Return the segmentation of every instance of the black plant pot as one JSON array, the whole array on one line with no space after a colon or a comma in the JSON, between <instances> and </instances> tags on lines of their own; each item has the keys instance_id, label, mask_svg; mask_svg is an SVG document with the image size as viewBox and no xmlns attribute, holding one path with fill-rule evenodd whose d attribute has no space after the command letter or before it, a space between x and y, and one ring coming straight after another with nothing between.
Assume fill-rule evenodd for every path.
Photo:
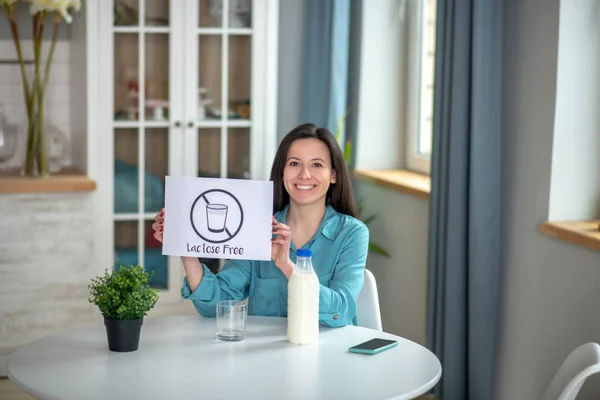
<instances>
[{"instance_id":1,"label":"black plant pot","mask_svg":"<svg viewBox=\"0 0 600 400\"><path fill-rule=\"evenodd\" d=\"M143 317L135 320L115 320L104 318L104 323L106 327L109 350L117 352L127 352L136 351L138 348L140 333L143 322Z\"/></svg>"}]
</instances>

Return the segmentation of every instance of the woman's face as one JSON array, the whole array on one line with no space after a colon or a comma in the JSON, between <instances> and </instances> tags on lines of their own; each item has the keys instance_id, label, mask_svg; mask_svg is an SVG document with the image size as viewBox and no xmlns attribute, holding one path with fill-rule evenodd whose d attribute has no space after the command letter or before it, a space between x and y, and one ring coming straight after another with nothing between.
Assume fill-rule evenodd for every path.
<instances>
[{"instance_id":1,"label":"woman's face","mask_svg":"<svg viewBox=\"0 0 600 400\"><path fill-rule=\"evenodd\" d=\"M286 163L284 170L283 179L284 186L290 197L290 201L299 205L303 205L324 202L330 184L335 183L336 179L335 171L332 170L331 159L327 146L320 140L313 138L306 138L293 141L288 151Z\"/></svg>"}]
</instances>

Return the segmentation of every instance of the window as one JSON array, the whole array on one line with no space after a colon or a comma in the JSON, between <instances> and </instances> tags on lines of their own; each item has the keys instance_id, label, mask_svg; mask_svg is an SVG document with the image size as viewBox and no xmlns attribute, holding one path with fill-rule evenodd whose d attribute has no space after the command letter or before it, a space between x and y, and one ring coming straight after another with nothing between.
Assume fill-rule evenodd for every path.
<instances>
[{"instance_id":1,"label":"window","mask_svg":"<svg viewBox=\"0 0 600 400\"><path fill-rule=\"evenodd\" d=\"M408 46L410 65L408 69L408 88L407 143L407 165L408 169L423 173L429 173L432 142L435 51L436 17L436 0L414 0L409 3L409 16L408 20L409 34L409 42Z\"/></svg>"}]
</instances>

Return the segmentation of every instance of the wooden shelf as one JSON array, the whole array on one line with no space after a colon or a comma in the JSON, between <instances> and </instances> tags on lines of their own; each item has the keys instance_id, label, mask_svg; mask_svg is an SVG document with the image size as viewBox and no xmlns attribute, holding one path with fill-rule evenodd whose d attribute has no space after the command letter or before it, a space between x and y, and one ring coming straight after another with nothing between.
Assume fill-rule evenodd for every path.
<instances>
[{"instance_id":1,"label":"wooden shelf","mask_svg":"<svg viewBox=\"0 0 600 400\"><path fill-rule=\"evenodd\" d=\"M354 177L373 182L382 186L424 199L429 199L430 190L431 184L429 176L404 170L354 170Z\"/></svg>"},{"instance_id":2,"label":"wooden shelf","mask_svg":"<svg viewBox=\"0 0 600 400\"><path fill-rule=\"evenodd\" d=\"M56 174L41 178L33 178L21 176L19 170L14 170L0 171L0 194L35 193L83 192L96 190L96 182L74 168L67 167Z\"/></svg>"},{"instance_id":3,"label":"wooden shelf","mask_svg":"<svg viewBox=\"0 0 600 400\"><path fill-rule=\"evenodd\" d=\"M548 221L542 223L540 229L542 233L548 236L577 245L591 249L600 251L600 229L599 231L600 220L590 220L586 221L562 221L558 222Z\"/></svg>"}]
</instances>

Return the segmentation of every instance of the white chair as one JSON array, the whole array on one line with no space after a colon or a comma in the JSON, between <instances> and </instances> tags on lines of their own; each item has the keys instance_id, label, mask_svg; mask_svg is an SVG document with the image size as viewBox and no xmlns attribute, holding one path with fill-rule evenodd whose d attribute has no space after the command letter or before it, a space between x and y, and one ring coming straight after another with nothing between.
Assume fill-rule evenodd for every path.
<instances>
[{"instance_id":1,"label":"white chair","mask_svg":"<svg viewBox=\"0 0 600 400\"><path fill-rule=\"evenodd\" d=\"M590 376L600 372L600 345L591 341L578 347L569 354L557 371L549 385L545 394L542 400L575 400L586 379Z\"/></svg>"},{"instance_id":2,"label":"white chair","mask_svg":"<svg viewBox=\"0 0 600 400\"><path fill-rule=\"evenodd\" d=\"M365 278L363 287L357 299L357 313L358 325L364 327L377 330L382 332L382 325L377 287L375 278L371 271L365 269Z\"/></svg>"}]
</instances>

